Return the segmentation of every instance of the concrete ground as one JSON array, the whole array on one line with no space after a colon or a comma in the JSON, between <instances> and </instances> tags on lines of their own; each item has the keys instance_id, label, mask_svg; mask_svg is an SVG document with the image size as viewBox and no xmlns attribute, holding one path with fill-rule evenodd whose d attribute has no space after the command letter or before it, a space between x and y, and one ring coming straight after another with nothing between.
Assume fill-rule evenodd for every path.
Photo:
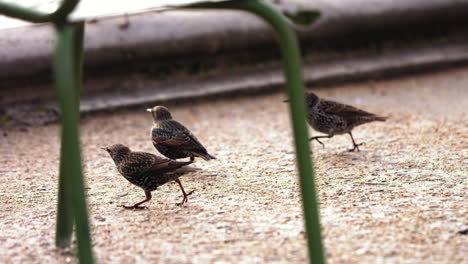
<instances>
[{"instance_id":1,"label":"concrete ground","mask_svg":"<svg viewBox=\"0 0 468 264\"><path fill-rule=\"evenodd\" d=\"M126 144L134 150L156 152L149 139L151 117L144 109L97 115L84 118L81 125L88 198L95 252L98 263L304 263L307 259L299 189L296 175L287 104L283 103L284 93L270 94L168 106L175 118L188 126L218 160L207 162L198 159L194 166L202 168L201 172L181 178L186 190L195 190L185 205L176 207L182 196L175 182L165 185L153 193L153 198L144 210L125 210L120 206L144 199L143 190L130 184L118 174L108 154L98 147L118 143ZM459 69L396 80L362 83L316 90L319 95L391 117L387 122L369 124L355 129L354 136L358 142L365 142L360 152L350 153L345 150L351 146L348 136L339 136L325 141L325 149L313 142L317 173L317 184L328 263L466 263L467 237L456 232L468 227L467 193L468 149L468 68ZM0 136L0 263L62 263L73 262L72 252L55 249L53 240L56 204L59 148L59 125L2 128Z\"/></svg>"}]
</instances>

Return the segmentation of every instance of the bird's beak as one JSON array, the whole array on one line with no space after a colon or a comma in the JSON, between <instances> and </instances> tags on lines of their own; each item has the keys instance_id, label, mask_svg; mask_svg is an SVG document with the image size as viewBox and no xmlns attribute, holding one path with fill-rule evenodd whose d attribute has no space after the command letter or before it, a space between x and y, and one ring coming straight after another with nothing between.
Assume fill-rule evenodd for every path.
<instances>
[{"instance_id":1,"label":"bird's beak","mask_svg":"<svg viewBox=\"0 0 468 264\"><path fill-rule=\"evenodd\" d=\"M148 112L152 112L152 110L153 109L149 108L145 110Z\"/></svg>"},{"instance_id":2,"label":"bird's beak","mask_svg":"<svg viewBox=\"0 0 468 264\"><path fill-rule=\"evenodd\" d=\"M109 149L106 147L101 147L99 148L107 151Z\"/></svg>"}]
</instances>

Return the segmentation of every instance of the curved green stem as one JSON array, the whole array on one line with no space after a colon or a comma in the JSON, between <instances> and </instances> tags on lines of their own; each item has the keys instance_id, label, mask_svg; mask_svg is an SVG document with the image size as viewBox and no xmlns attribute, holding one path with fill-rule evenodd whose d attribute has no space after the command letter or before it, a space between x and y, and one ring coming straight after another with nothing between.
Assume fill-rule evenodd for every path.
<instances>
[{"instance_id":1,"label":"curved green stem","mask_svg":"<svg viewBox=\"0 0 468 264\"><path fill-rule=\"evenodd\" d=\"M290 110L294 134L297 159L297 163L300 175L300 179L307 236L310 262L316 264L325 263L321 235L318 204L316 200L316 194L314 180L315 173L312 165L311 154L308 137L308 129L305 121L306 113L306 109L304 97L304 88L300 55L299 48L295 34L288 23L287 19L278 11L270 5L258 0L237 0L215 3L206 2L189 5L189 7L200 8L221 8L238 9L250 12L260 17L265 20L275 29L282 52L286 79L286 85L288 94L290 101Z\"/></svg>"},{"instance_id":2,"label":"curved green stem","mask_svg":"<svg viewBox=\"0 0 468 264\"><path fill-rule=\"evenodd\" d=\"M51 13L45 13L20 6L15 4L7 3L0 2L0 14L11 17L35 23L51 22L55 22L57 23L65 20L68 15L73 11L77 4L78 4L79 0L63 0L59 7L55 11Z\"/></svg>"},{"instance_id":3,"label":"curved green stem","mask_svg":"<svg viewBox=\"0 0 468 264\"><path fill-rule=\"evenodd\" d=\"M81 83L82 51L84 27L84 23L72 24L65 23L57 26L57 38L56 51L54 59L54 73L59 104L61 109L62 137L59 183L56 240L56 245L62 247L69 245L71 238L74 223L76 223L76 236L78 244L78 255L80 263L93 263L93 258L88 220L88 214L84 191L84 183L81 165L79 134L79 100Z\"/></svg>"}]
</instances>

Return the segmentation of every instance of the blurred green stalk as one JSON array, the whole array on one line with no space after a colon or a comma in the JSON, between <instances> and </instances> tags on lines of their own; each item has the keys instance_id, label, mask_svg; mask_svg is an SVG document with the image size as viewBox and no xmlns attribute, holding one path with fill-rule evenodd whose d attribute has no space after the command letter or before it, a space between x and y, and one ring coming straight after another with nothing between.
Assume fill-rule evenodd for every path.
<instances>
[{"instance_id":1,"label":"blurred green stalk","mask_svg":"<svg viewBox=\"0 0 468 264\"><path fill-rule=\"evenodd\" d=\"M84 183L81 165L79 134L79 101L81 82L84 23L70 24L65 23L56 25L57 37L57 41L54 62L54 74L58 99L61 111L62 125L62 137L59 184L56 239L56 245L60 247L67 247L70 243L74 223L76 223L76 236L78 244L78 255L80 263L93 263L93 259L88 221L88 215L84 189Z\"/></svg>"},{"instance_id":2,"label":"blurred green stalk","mask_svg":"<svg viewBox=\"0 0 468 264\"><path fill-rule=\"evenodd\" d=\"M63 22L71 11L75 8L79 1L80 0L63 0L56 10L51 13L45 13L28 8L23 7L15 4L9 3L0 2L0 14L7 16L24 20L31 22L37 23L52 22Z\"/></svg>"},{"instance_id":3,"label":"blurred green stalk","mask_svg":"<svg viewBox=\"0 0 468 264\"><path fill-rule=\"evenodd\" d=\"M283 62L283 66L285 71L287 92L290 100L290 112L293 128L295 142L297 165L299 170L306 230L310 263L319 264L325 263L321 235L318 204L316 198L316 194L314 181L315 173L313 169L313 158L309 143L308 127L305 121L306 115L306 108L304 96L304 86L302 72L302 66L299 48L295 34L287 20L279 11L267 4L256 0L233 1L233 5L239 5L239 8L252 12L266 20L276 31L282 52Z\"/></svg>"},{"instance_id":4,"label":"blurred green stalk","mask_svg":"<svg viewBox=\"0 0 468 264\"><path fill-rule=\"evenodd\" d=\"M93 258L88 220L88 215L84 189L84 183L81 164L79 134L79 114L80 92L82 76L82 63L84 23L71 24L66 22L66 18L77 5L80 0L63 0L55 12L45 13L9 3L0 2L0 14L36 23L45 22L55 22L57 39L54 61L54 73L56 89L61 112L62 124L59 178L56 235L56 246L61 247L68 247L71 241L74 223L76 223L76 236L78 244L78 257L80 263L94 263Z\"/></svg>"},{"instance_id":5,"label":"blurred green stalk","mask_svg":"<svg viewBox=\"0 0 468 264\"><path fill-rule=\"evenodd\" d=\"M200 8L219 8L238 9L250 12L260 17L266 21L274 28L278 38L282 52L283 62L285 71L287 92L290 102L290 110L294 134L297 162L299 170L306 230L309 256L309 261L314 264L320 264L325 263L321 234L318 204L316 198L316 194L314 181L315 173L313 169L313 159L310 148L309 143L308 127L305 121L306 115L306 108L304 96L304 86L302 72L302 67L299 48L295 34L288 22L287 18L274 7L264 2L257 0L235 0L231 1L221 2L216 3L204 2L189 5L189 7Z\"/></svg>"}]
</instances>

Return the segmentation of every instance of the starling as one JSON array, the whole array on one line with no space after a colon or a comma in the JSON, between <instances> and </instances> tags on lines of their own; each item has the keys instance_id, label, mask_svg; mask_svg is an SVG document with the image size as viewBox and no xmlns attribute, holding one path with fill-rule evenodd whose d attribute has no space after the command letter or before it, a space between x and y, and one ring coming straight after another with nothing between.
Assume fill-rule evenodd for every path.
<instances>
[{"instance_id":1,"label":"starling","mask_svg":"<svg viewBox=\"0 0 468 264\"><path fill-rule=\"evenodd\" d=\"M171 159L177 159L189 157L192 162L196 156L206 160L215 159L217 158L207 153L207 151L194 135L184 126L175 120L173 120L169 110L163 106L155 106L155 107L147 109L148 112L151 112L154 120L154 124L151 131L152 141L156 149L163 155Z\"/></svg>"},{"instance_id":2,"label":"starling","mask_svg":"<svg viewBox=\"0 0 468 264\"><path fill-rule=\"evenodd\" d=\"M326 136L319 136L311 137L310 140L315 140L323 146L325 145L318 139L323 138L330 138L336 135L345 134L349 134L353 144L353 148L348 150L350 151L359 150L359 146L365 143L356 144L351 131L355 127L367 123L375 121L385 121L387 117L378 116L372 113L367 112L351 106L328 100L323 100L313 93L311 92L305 94L308 113L307 118L308 124L315 130L327 134Z\"/></svg>"},{"instance_id":3,"label":"starling","mask_svg":"<svg viewBox=\"0 0 468 264\"><path fill-rule=\"evenodd\" d=\"M152 199L151 192L157 189L157 187L169 182L174 181L178 183L183 195L183 199L181 203L177 203L178 206L188 201L187 196L192 193L187 194L178 178L184 174L191 172L194 172L201 169L188 166L193 161L179 162L173 160L162 158L152 154L144 152L133 152L127 147L121 144L116 144L109 147L101 148L108 152L112 158L119 172L131 183L142 188L146 194L146 199L131 206L123 206L128 209L144 208L139 206Z\"/></svg>"}]
</instances>

